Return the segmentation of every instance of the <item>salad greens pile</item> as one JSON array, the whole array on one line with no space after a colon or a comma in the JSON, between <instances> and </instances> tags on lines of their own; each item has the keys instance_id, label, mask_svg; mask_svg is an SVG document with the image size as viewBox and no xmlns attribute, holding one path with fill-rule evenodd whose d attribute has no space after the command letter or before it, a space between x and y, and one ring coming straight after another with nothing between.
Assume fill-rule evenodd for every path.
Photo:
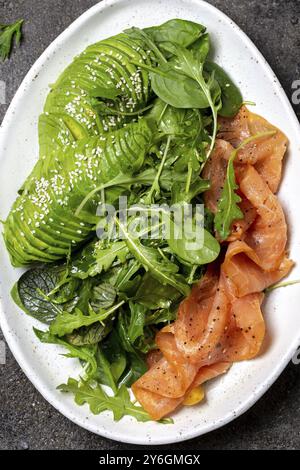
<instances>
[{"instance_id":1,"label":"salad greens pile","mask_svg":"<svg viewBox=\"0 0 300 470\"><path fill-rule=\"evenodd\" d=\"M231 158L219 211L215 216L205 209L203 220L203 244L190 247L191 237L185 230L181 239L175 236L181 222L166 213L171 229L168 238L162 236L162 215L160 209L154 225L139 232L143 236L150 230L157 230L157 237L136 236L131 229L140 223L140 216L129 213L125 222L118 211L119 196L127 196L129 206L137 206L141 213L156 205L161 207L174 204L182 210L190 204L203 203L202 194L210 188L210 182L201 177L202 170L214 147L217 131L217 116L235 116L242 103L242 95L225 72L208 58L210 45L205 26L176 18L162 25L144 29L132 28L118 35L90 46L71 63L52 86L39 122L40 156L34 168L22 187L4 226L4 236L13 266L32 266L21 277L12 290L12 295L17 305L29 315L49 326L47 330L33 329L41 342L61 345L67 350L66 357L78 358L83 368L79 381L72 378L58 388L64 392L73 392L77 404L87 403L94 414L111 409L116 420L128 414L143 422L151 418L140 406L132 403L127 389L146 371L146 354L156 348L155 337L158 330L175 319L179 303L204 273L206 265L214 261L220 253L220 245L215 236L215 229L220 230L220 238L225 238L233 220L240 215ZM110 221L97 211L104 203L116 207L116 212ZM107 394L102 385L109 386L113 394ZM97 238L98 230L107 236ZM112 236L112 228L117 228L117 235ZM226 212L226 225L221 224ZM191 218L196 224L196 214Z\"/></svg>"}]
</instances>

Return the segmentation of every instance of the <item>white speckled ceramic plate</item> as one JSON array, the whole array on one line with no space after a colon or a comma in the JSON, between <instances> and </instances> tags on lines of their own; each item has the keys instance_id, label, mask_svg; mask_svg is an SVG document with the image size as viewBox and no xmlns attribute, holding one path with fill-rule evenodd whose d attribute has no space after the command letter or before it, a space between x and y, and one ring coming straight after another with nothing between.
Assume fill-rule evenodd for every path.
<instances>
[{"instance_id":1,"label":"white speckled ceramic plate","mask_svg":"<svg viewBox=\"0 0 300 470\"><path fill-rule=\"evenodd\" d=\"M245 99L257 102L256 111L282 129L291 140L280 195L289 223L291 257L298 263L292 273L292 278L299 278L300 242L300 230L299 209L300 192L299 177L300 173L299 124L285 94L272 71L259 52L243 32L225 15L210 5L200 0L105 0L86 12L53 42L30 70L12 101L2 126L0 140L0 186L1 190L0 217L5 218L20 186L32 167L38 155L37 124L49 86L74 56L89 44L119 32L132 25L142 27L158 24L174 17L192 20L206 25L211 35L217 62L225 68L239 85ZM116 423L109 412L96 416L91 414L87 406L79 407L74 403L72 396L58 392L55 387L80 371L75 360L62 358L60 347L40 344L32 332L32 326L39 325L19 310L10 298L11 287L20 274L20 270L11 268L5 248L1 242L0 260L1 326L11 350L27 376L45 398L64 415L79 425L95 433L120 441L141 444L164 444L188 439L208 432L225 424L247 410L268 389L290 360L300 341L300 287L296 286L280 289L270 295L264 305L268 333L263 353L260 357L252 361L235 364L227 375L210 383L207 387L207 397L205 403L193 408L185 407L174 415L174 424L166 426L154 423L137 423L134 419L127 417Z\"/></svg>"}]
</instances>

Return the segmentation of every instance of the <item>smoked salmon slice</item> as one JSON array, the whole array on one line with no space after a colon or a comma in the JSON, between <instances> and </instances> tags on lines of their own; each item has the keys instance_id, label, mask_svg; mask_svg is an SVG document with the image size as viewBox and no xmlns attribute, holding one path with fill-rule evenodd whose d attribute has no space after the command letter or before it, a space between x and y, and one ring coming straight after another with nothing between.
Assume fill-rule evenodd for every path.
<instances>
[{"instance_id":1,"label":"smoked salmon slice","mask_svg":"<svg viewBox=\"0 0 300 470\"><path fill-rule=\"evenodd\" d=\"M266 327L261 308L265 289L287 275L294 264L286 254L287 226L283 210L275 194L281 179L283 158L287 147L287 138L281 131L243 106L234 118L219 118L219 131L215 147L202 172L203 177L210 180L210 189L204 193L205 205L212 213L216 213L226 174L228 160L235 149L246 139L259 133L271 131L274 132L246 145L238 152L234 164L235 174L241 201L239 205L244 217L233 222L230 236L223 243L222 260L209 265L204 276L193 288L189 296L180 303L176 321L162 329L156 336L156 350L148 354L147 362L149 370L133 384L132 389L137 399L156 421L178 408L195 388L228 370L233 362L252 359L259 354L264 340Z\"/></svg>"}]
</instances>

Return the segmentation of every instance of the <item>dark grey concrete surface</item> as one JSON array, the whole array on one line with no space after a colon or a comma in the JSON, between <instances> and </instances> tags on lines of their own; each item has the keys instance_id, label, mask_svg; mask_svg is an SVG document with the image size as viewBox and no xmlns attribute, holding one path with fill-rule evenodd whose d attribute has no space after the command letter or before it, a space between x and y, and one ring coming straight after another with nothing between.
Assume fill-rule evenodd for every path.
<instances>
[{"instance_id":1,"label":"dark grey concrete surface","mask_svg":"<svg viewBox=\"0 0 300 470\"><path fill-rule=\"evenodd\" d=\"M7 365L0 365L0 449L135 449L140 447L132 445L125 445L96 436L76 426L51 407L40 395L26 378L9 351L7 351ZM177 449L201 450L208 449L300 449L300 366L290 364L281 376L261 400L247 413L225 427L202 437L176 445ZM211 0L210 2L230 16L249 36L259 48L277 74L289 97L292 93L291 83L300 77L300 0ZM21 47L15 51L9 61L0 64L0 79L7 83L7 105L0 105L0 122L9 103L27 71L51 41L85 10L98 2L93 0L0 0L0 24L19 18L25 18L24 31L24 40ZM300 118L300 105L294 109ZM171 449L175 447L170 445L161 448Z\"/></svg>"}]
</instances>

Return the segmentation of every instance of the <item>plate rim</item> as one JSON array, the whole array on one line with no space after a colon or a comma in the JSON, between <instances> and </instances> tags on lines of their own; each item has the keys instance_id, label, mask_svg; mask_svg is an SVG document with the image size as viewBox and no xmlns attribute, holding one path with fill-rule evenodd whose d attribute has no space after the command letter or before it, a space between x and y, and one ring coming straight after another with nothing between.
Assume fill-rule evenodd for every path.
<instances>
[{"instance_id":1,"label":"plate rim","mask_svg":"<svg viewBox=\"0 0 300 470\"><path fill-rule=\"evenodd\" d=\"M263 382L257 386L256 393L251 395L222 418L211 423L205 423L200 430L196 428L170 439L166 436L154 437L146 443L144 438L126 438L126 436L115 431L101 430L88 421L78 418L62 405L48 393L41 380L36 375L32 376L32 370L30 365L22 356L22 350L18 348L17 342L10 333L9 326L2 304L2 299L0 299L0 325L4 337L17 363L28 379L43 397L50 404L65 417L79 426L93 433L119 442L150 446L176 443L195 438L222 427L243 414L253 406L271 386L275 382L295 353L300 343L300 333L286 351L285 355ZM14 115L14 110L19 98L30 83L45 61L67 37L83 23L99 12L113 5L121 4L124 0L103 0L85 11L51 42L31 67L20 84L6 112L0 127L0 147L5 136L7 127ZM203 7L220 16L223 21L232 25L235 29L235 34L239 35L252 52L259 60L260 64L267 76L273 78L273 86L278 92L295 128L300 136L300 125L292 106L284 90L272 68L257 47L244 31L226 14L213 5L203 0L193 0Z\"/></svg>"}]
</instances>

